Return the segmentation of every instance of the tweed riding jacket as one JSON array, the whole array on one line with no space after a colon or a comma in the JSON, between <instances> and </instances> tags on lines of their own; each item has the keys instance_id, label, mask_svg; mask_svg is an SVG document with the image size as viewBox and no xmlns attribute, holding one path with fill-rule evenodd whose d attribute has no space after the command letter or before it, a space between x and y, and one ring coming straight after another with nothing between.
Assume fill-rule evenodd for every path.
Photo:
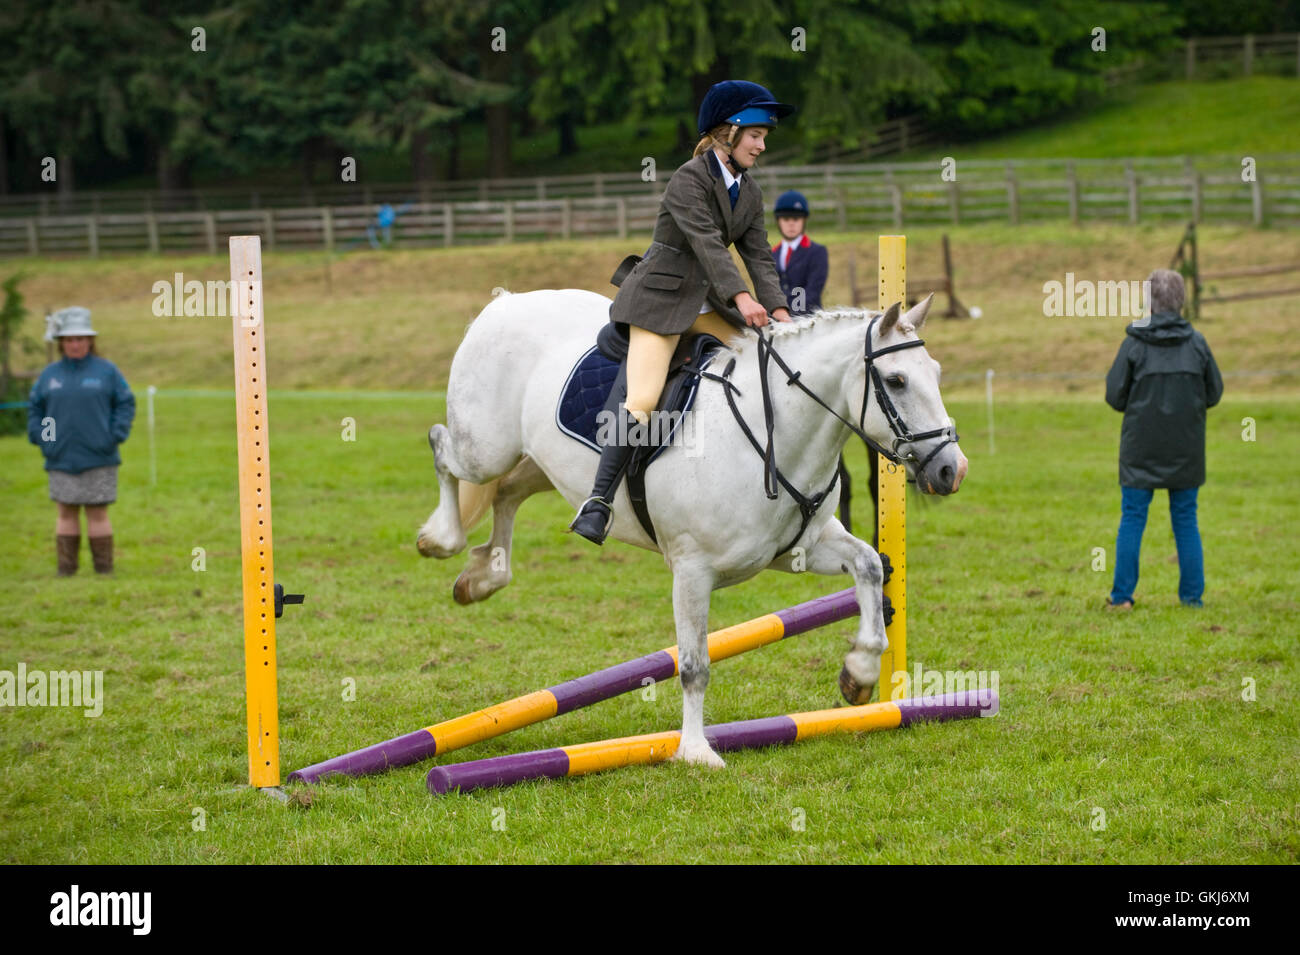
<instances>
[{"instance_id":1,"label":"tweed riding jacket","mask_svg":"<svg viewBox=\"0 0 1300 955\"><path fill-rule=\"evenodd\" d=\"M654 240L645 255L625 277L610 310L611 320L637 326L662 335L682 334L694 323L706 298L710 306L731 323L744 328L744 319L731 302L738 293L748 291L727 247L734 242L754 284L754 298L769 311L788 307L768 245L761 190L748 174L743 177L734 211L715 152L711 149L677 168L666 187L653 236Z\"/></svg>"}]
</instances>

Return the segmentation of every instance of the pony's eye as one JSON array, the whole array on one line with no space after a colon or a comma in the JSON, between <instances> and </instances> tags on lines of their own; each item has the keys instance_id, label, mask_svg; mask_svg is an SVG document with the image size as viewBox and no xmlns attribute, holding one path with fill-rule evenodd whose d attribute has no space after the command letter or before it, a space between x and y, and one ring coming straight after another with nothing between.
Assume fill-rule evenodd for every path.
<instances>
[{"instance_id":1,"label":"pony's eye","mask_svg":"<svg viewBox=\"0 0 1300 955\"><path fill-rule=\"evenodd\" d=\"M905 380L902 375L896 374L888 376L885 380L886 382L891 388L900 389L905 386Z\"/></svg>"}]
</instances>

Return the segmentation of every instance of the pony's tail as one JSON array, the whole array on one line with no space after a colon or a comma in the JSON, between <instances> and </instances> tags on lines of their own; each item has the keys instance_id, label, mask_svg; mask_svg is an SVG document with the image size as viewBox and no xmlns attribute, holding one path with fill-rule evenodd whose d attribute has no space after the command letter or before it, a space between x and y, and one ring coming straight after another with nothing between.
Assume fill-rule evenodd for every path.
<instances>
[{"instance_id":1,"label":"pony's tail","mask_svg":"<svg viewBox=\"0 0 1300 955\"><path fill-rule=\"evenodd\" d=\"M458 502L462 529L467 533L480 523L489 511L496 496L500 478L481 485L462 480L459 481Z\"/></svg>"}]
</instances>

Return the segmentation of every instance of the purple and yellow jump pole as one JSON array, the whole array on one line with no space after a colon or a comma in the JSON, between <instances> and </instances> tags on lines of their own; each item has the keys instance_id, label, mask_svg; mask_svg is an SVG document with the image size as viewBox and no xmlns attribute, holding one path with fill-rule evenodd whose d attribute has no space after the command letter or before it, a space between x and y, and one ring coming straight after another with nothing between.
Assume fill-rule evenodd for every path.
<instances>
[{"instance_id":1,"label":"purple and yellow jump pole","mask_svg":"<svg viewBox=\"0 0 1300 955\"><path fill-rule=\"evenodd\" d=\"M789 744L818 736L898 728L924 721L944 721L996 714L999 704L997 695L989 690L954 692L943 696L920 697L707 726L704 733L716 752ZM529 780L570 777L634 765L650 765L671 759L680 742L680 731L669 731L433 767L427 777L427 788L435 796L457 790L463 794L480 788L501 787Z\"/></svg>"},{"instance_id":2,"label":"purple and yellow jump pole","mask_svg":"<svg viewBox=\"0 0 1300 955\"><path fill-rule=\"evenodd\" d=\"M623 663L295 771L288 780L312 783L328 775L362 776L413 764L641 688L649 682L668 680L678 674L677 648L673 646ZM709 634L708 643L710 660L716 662L780 640L856 616L860 611L852 588L773 613Z\"/></svg>"}]
</instances>

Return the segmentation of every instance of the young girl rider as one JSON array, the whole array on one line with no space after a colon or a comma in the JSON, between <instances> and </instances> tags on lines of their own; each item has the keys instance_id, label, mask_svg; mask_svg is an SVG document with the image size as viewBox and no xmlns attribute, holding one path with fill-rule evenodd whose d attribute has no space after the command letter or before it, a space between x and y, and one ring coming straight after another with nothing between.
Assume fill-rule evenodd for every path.
<instances>
[{"instance_id":1,"label":"young girl rider","mask_svg":"<svg viewBox=\"0 0 1300 955\"><path fill-rule=\"evenodd\" d=\"M646 425L657 406L673 352L682 336L709 332L725 341L741 328L766 326L769 312L778 322L791 319L768 243L761 190L746 173L765 149L765 137L794 107L776 102L768 90L753 82L730 80L713 85L698 109L698 130L702 137L692 159L674 171L663 196L650 248L623 280L609 315L628 339L625 412L638 424ZM603 543L613 519L612 501L633 450L632 443L616 438L603 446L592 493L579 510L569 529L597 544ZM727 247L735 243L755 288L752 296L736 268ZM629 426L610 430L617 436L631 433Z\"/></svg>"}]
</instances>

